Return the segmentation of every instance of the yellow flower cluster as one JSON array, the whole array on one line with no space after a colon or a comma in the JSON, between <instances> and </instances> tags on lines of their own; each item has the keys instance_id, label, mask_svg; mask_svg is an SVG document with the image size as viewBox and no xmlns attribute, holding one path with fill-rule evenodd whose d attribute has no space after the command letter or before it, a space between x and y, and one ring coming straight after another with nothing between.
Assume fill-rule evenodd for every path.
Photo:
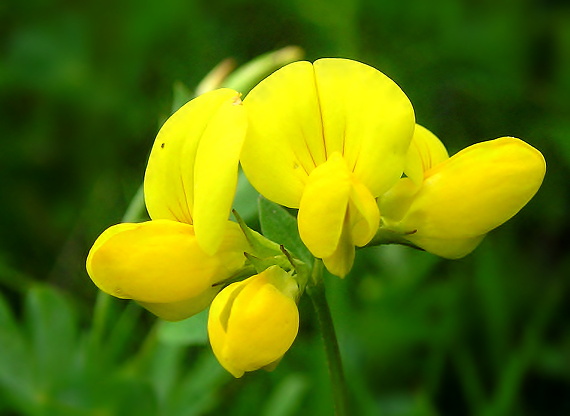
<instances>
[{"instance_id":1,"label":"yellow flower cluster","mask_svg":"<svg viewBox=\"0 0 570 416\"><path fill-rule=\"evenodd\" d=\"M315 62L297 62L287 65L262 81L241 101L239 92L221 88L195 98L170 117L159 132L150 155L144 182L145 203L152 220L137 224L120 224L110 227L95 241L87 260L87 271L100 290L120 298L133 299L163 319L179 321L210 306L208 329L212 348L220 363L237 378L245 372L275 366L296 338L299 319L296 303L305 284L292 267L268 264L252 267L250 258L259 254L242 228L228 219L236 188L239 163L253 186L267 199L298 211L298 231L303 242L333 275L344 277L352 267L356 248L380 242L402 242L451 259L463 256L474 250L486 233L514 216L536 193L545 175L545 162L540 152L518 139L506 137L473 145L451 157L437 137L416 122L412 105L400 88L380 71L358 62L344 59L322 59Z\"/></svg>"}]
</instances>

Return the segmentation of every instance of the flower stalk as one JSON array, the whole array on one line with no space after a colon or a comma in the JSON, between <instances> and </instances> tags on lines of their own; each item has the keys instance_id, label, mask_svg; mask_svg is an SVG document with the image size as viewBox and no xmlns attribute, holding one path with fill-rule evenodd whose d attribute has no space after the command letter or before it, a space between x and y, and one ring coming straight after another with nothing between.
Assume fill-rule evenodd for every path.
<instances>
[{"instance_id":1,"label":"flower stalk","mask_svg":"<svg viewBox=\"0 0 570 416\"><path fill-rule=\"evenodd\" d=\"M323 276L323 264L321 260L315 260L310 281L306 289L316 313L323 341L327 359L327 363L331 382L335 413L336 416L345 416L349 414L347 384L346 384L340 351L329 306L326 297Z\"/></svg>"}]
</instances>

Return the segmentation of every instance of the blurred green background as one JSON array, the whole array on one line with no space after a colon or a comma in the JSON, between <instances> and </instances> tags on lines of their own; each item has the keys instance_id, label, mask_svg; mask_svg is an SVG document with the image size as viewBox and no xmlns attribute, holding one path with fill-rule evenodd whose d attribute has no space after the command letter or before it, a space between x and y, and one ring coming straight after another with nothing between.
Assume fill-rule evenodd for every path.
<instances>
[{"instance_id":1,"label":"blurred green background","mask_svg":"<svg viewBox=\"0 0 570 416\"><path fill-rule=\"evenodd\" d=\"M0 192L0 414L11 415L295 415L331 415L333 410L324 354L309 302L301 300L301 333L275 372L256 372L236 381L219 367L206 343L203 315L176 326L160 323L133 304L113 300L95 307L96 290L84 270L85 255L99 232L120 219L141 182L148 153L161 122L171 111L174 84L181 83L192 89L210 69L227 56L242 64L262 53L292 44L302 46L308 60L337 56L359 60L380 69L400 85L414 104L418 122L427 126L444 141L452 153L473 143L506 135L520 137L544 152L548 174L539 193L515 218L489 235L474 253L459 261L449 261L403 247L379 247L359 251L355 268L344 280L328 277L327 288L345 362L354 415L570 415L570 221L567 215L570 199L570 5L564 0L517 0L493 1L271 0L75 2L59 0L8 1L0 3Z\"/></svg>"}]
</instances>

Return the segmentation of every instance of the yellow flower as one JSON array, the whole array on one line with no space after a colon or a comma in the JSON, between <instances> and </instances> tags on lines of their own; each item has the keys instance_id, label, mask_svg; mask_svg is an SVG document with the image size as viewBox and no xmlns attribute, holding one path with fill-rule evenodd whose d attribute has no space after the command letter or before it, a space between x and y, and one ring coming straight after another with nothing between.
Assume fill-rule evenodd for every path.
<instances>
[{"instance_id":1,"label":"yellow flower","mask_svg":"<svg viewBox=\"0 0 570 416\"><path fill-rule=\"evenodd\" d=\"M395 233L396 238L446 258L459 258L471 252L489 231L504 223L518 212L537 192L544 178L546 165L542 153L517 138L505 137L472 145L449 158L445 149L437 137L421 126L417 126L411 146L405 171L407 177L402 179L389 191L380 198L379 203L382 219L380 233Z\"/></svg>"},{"instance_id":2,"label":"yellow flower","mask_svg":"<svg viewBox=\"0 0 570 416\"><path fill-rule=\"evenodd\" d=\"M298 310L296 304L299 289L294 279L282 269L277 266L272 266L264 271L241 282L233 283L220 292L213 301L209 312L208 329L210 341L213 351L221 365L235 377L241 377L244 373L262 368L272 369L291 346L297 334L299 322Z\"/></svg>"},{"instance_id":3,"label":"yellow flower","mask_svg":"<svg viewBox=\"0 0 570 416\"><path fill-rule=\"evenodd\" d=\"M213 254L221 242L232 205L237 183L239 157L247 126L247 120L240 98L240 94L230 89L218 89L199 96L182 107L168 119L161 129L153 145L145 175L144 188L146 207L152 219L168 219L194 225L198 243L206 252Z\"/></svg>"},{"instance_id":4,"label":"yellow flower","mask_svg":"<svg viewBox=\"0 0 570 416\"><path fill-rule=\"evenodd\" d=\"M343 277L352 267L355 247L366 245L375 234L379 223L379 214L375 199L389 189L401 176L415 123L413 109L407 97L393 81L375 69L358 62L342 59L321 59L312 64L308 62L298 62L285 66L258 84L244 100L249 126L241 157L242 167L252 185L265 197L284 206L298 209L298 225L301 238L313 255L323 259L328 271Z\"/></svg>"},{"instance_id":5,"label":"yellow flower","mask_svg":"<svg viewBox=\"0 0 570 416\"><path fill-rule=\"evenodd\" d=\"M180 319L178 311L185 317L204 309L220 289L211 286L218 281L227 278L244 264L243 250L247 247L242 232L237 224L229 222L222 245L216 255L209 255L199 247L192 225L168 220L154 220L137 224L125 223L113 226L104 231L94 244L87 259L87 270L96 285L103 291L116 297L136 300L148 309L169 320Z\"/></svg>"},{"instance_id":6,"label":"yellow flower","mask_svg":"<svg viewBox=\"0 0 570 416\"><path fill-rule=\"evenodd\" d=\"M239 154L245 133L247 123L238 93L228 89L221 89L203 95L189 102L168 119L157 136L149 160L144 181L145 201L152 220L138 224L126 223L109 227L95 242L87 258L87 270L94 283L103 291L117 297L132 299L164 319L173 320L183 319L206 308L221 287L213 285L230 277L245 264L243 253L249 246L238 225L228 220L236 185Z\"/></svg>"}]
</instances>

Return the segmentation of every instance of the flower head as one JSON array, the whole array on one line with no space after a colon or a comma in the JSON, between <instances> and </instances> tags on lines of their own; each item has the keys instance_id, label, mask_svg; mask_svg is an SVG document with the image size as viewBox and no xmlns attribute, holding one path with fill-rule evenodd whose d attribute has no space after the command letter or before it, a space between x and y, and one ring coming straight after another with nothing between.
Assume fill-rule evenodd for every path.
<instances>
[{"instance_id":1,"label":"flower head","mask_svg":"<svg viewBox=\"0 0 570 416\"><path fill-rule=\"evenodd\" d=\"M322 258L329 271L343 277L352 267L355 246L366 245L375 234L379 221L379 214L375 199L389 189L401 176L414 127L414 113L408 98L394 82L374 68L355 61L340 59L321 59L312 64L308 62L298 62L285 66L258 84L243 100L250 124L241 157L242 166L250 182L262 195L275 202L291 208L298 208L299 230L302 240L316 257Z\"/></svg>"},{"instance_id":2,"label":"flower head","mask_svg":"<svg viewBox=\"0 0 570 416\"><path fill-rule=\"evenodd\" d=\"M87 259L87 269L91 278L100 289L114 296L133 299L162 318L172 320L183 319L205 308L222 287L214 284L230 277L244 265L248 244L238 225L228 220L236 185L239 153L246 129L246 122L238 93L228 89L221 89L203 95L189 102L168 119L158 134L149 159L144 183L145 201L152 220L138 224L127 223L115 225L104 231L94 244ZM218 152L221 145L225 152Z\"/></svg>"},{"instance_id":3,"label":"flower head","mask_svg":"<svg viewBox=\"0 0 570 416\"><path fill-rule=\"evenodd\" d=\"M489 231L505 222L517 213L537 193L545 174L545 162L541 152L517 138L505 137L472 145L449 158L445 149L437 137L423 127L417 126L406 167L407 177L402 179L379 200L382 222L381 232L394 232L404 241L443 257L458 258L470 253Z\"/></svg>"},{"instance_id":4,"label":"flower head","mask_svg":"<svg viewBox=\"0 0 570 416\"><path fill-rule=\"evenodd\" d=\"M298 210L297 223L300 238L314 256L321 259L330 272L342 277L351 270L356 248L379 242L402 242L448 258L458 258L473 250L488 232L516 214L535 195L545 175L545 162L540 152L518 139L506 137L473 145L451 157L437 137L415 122L413 109L406 95L392 80L368 65L345 59L321 59L314 63L298 62L285 66L258 84L242 102L238 93L229 89L214 90L189 102L167 120L157 136L148 163L144 183L145 202L152 220L137 224L127 223L111 226L98 237L87 258L87 271L100 290L120 298L133 299L163 319L179 321L211 305L208 322L209 341L220 364L236 377L261 368L272 369L291 346L299 328L298 300L304 290L322 284L322 264L315 260L313 270L279 244L249 229L236 213L240 225L228 220L236 187L239 161L252 185L270 201ZM287 216L263 229L278 239L282 238L280 224L288 231L295 220ZM295 237L288 242L307 253Z\"/></svg>"}]
</instances>

